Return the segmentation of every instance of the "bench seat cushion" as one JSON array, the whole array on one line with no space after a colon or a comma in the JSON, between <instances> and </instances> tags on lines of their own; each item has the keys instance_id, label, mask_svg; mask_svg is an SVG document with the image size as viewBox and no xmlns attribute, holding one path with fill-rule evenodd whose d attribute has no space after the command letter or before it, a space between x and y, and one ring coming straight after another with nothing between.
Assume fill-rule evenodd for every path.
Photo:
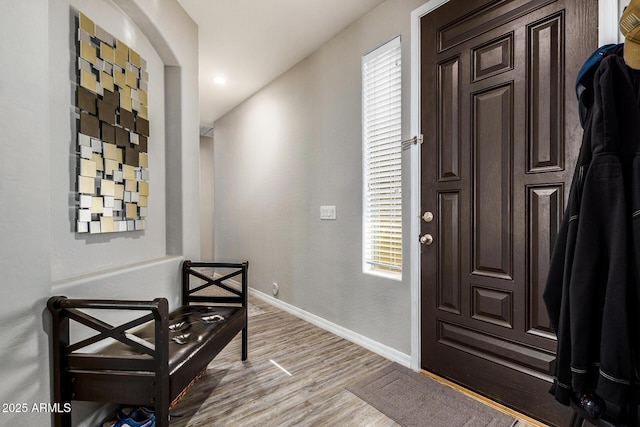
<instances>
[{"instance_id":1,"label":"bench seat cushion","mask_svg":"<svg viewBox=\"0 0 640 427\"><path fill-rule=\"evenodd\" d=\"M246 325L246 309L243 307L191 305L179 307L169 314L169 367L171 396L172 400L180 394L190 383L209 363ZM134 349L118 342L101 349L100 354L122 356L137 355L141 354ZM154 323L150 323L135 331L135 335L151 343L155 342Z\"/></svg>"}]
</instances>

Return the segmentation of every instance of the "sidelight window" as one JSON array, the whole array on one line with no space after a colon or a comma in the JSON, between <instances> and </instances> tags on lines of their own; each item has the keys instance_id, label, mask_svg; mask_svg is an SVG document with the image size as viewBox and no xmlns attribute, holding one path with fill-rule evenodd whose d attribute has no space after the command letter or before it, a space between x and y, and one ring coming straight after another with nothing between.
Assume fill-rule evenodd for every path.
<instances>
[{"instance_id":1,"label":"sidelight window","mask_svg":"<svg viewBox=\"0 0 640 427\"><path fill-rule=\"evenodd\" d=\"M363 271L374 273L400 278L402 271L402 209L401 186L401 52L400 37L398 37L362 57L363 159Z\"/></svg>"}]
</instances>

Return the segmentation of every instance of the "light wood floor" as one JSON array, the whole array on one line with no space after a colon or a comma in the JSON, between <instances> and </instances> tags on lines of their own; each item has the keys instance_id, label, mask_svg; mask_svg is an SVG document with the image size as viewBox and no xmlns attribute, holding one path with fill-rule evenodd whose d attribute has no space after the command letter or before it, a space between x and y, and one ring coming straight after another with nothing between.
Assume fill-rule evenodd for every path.
<instances>
[{"instance_id":1,"label":"light wood floor","mask_svg":"<svg viewBox=\"0 0 640 427\"><path fill-rule=\"evenodd\" d=\"M240 361L240 341L239 336L213 360L202 377L173 409L171 427L252 426L400 426L344 388L350 384L391 362L357 345L334 335L278 309L256 298L250 298L251 307L249 321L249 357L247 362Z\"/></svg>"}]
</instances>

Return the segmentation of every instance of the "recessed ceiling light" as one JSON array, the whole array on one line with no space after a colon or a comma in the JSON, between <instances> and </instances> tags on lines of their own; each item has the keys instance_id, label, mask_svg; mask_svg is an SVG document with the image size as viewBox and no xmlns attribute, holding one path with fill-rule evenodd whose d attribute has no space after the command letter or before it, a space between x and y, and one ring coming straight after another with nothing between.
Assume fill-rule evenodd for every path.
<instances>
[{"instance_id":1,"label":"recessed ceiling light","mask_svg":"<svg viewBox=\"0 0 640 427\"><path fill-rule=\"evenodd\" d=\"M213 78L213 82L220 85L224 85L227 84L227 79L221 76L217 76Z\"/></svg>"}]
</instances>

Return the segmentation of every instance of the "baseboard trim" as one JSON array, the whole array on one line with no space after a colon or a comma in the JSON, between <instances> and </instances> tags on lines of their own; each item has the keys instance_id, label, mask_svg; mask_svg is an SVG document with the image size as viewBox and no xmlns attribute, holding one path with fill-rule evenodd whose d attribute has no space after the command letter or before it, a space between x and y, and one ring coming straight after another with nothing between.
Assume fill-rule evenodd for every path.
<instances>
[{"instance_id":1,"label":"baseboard trim","mask_svg":"<svg viewBox=\"0 0 640 427\"><path fill-rule=\"evenodd\" d=\"M282 301L253 288L249 289L250 294L282 310L338 336L369 350L389 360L409 368L411 364L411 357L408 355L351 330L331 322L321 317L308 312L290 304Z\"/></svg>"}]
</instances>

